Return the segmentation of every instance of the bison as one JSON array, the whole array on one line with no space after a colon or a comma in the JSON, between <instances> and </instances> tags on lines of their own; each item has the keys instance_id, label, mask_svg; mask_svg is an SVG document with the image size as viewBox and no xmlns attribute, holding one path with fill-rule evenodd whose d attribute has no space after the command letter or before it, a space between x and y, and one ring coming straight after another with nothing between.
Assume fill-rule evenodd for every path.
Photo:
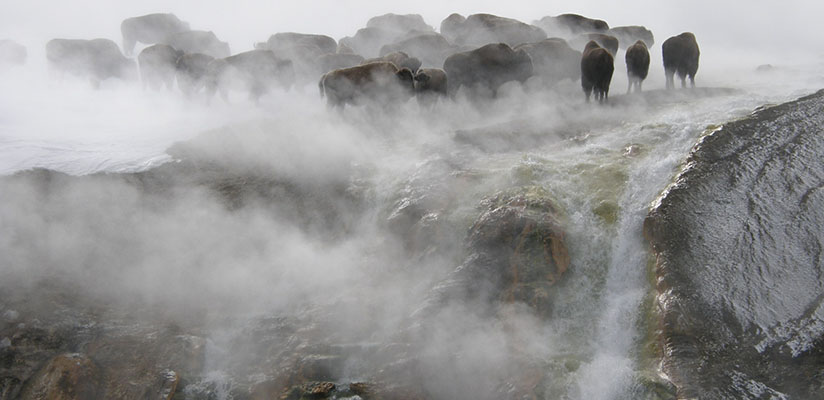
<instances>
[{"instance_id":1,"label":"bison","mask_svg":"<svg viewBox=\"0 0 824 400\"><path fill-rule=\"evenodd\" d=\"M665 41L662 46L663 60L666 78L666 85L667 89L674 88L674 75L676 72L681 80L682 88L686 87L685 79L688 75L690 79L691 87L695 87L694 78L698 68L700 51L694 34L689 32L685 32L670 38Z\"/></svg>"},{"instance_id":2,"label":"bison","mask_svg":"<svg viewBox=\"0 0 824 400\"><path fill-rule=\"evenodd\" d=\"M380 61L348 68L331 71L323 75L318 83L321 97L326 96L328 106L342 108L347 104L357 104L363 100L370 101L380 104L392 104L405 101L414 95L414 77L412 72L405 68L399 68L393 63L386 61Z\"/></svg>"},{"instance_id":3,"label":"bison","mask_svg":"<svg viewBox=\"0 0 824 400\"><path fill-rule=\"evenodd\" d=\"M616 37L619 41L621 47L627 48L639 40L642 40L649 47L654 45L654 35L650 30L642 26L620 26L611 28L605 33L607 34Z\"/></svg>"},{"instance_id":4,"label":"bison","mask_svg":"<svg viewBox=\"0 0 824 400\"><path fill-rule=\"evenodd\" d=\"M398 51L409 54L413 54L421 59L422 65L429 67L434 66L442 66L445 59L450 55L456 52L456 47L450 43L445 37L440 34L433 32L428 33L423 33L394 43L383 46L380 50L381 56Z\"/></svg>"},{"instance_id":5,"label":"bison","mask_svg":"<svg viewBox=\"0 0 824 400\"><path fill-rule=\"evenodd\" d=\"M207 65L207 79L206 83L207 95L214 95L215 91L219 90L224 100L228 100L228 90L233 89L247 92L250 99L257 103L262 96L270 92L274 86L279 86L288 90L294 82L294 71L292 61L280 59L270 50L252 50L221 59L215 59Z\"/></svg>"},{"instance_id":6,"label":"bison","mask_svg":"<svg viewBox=\"0 0 824 400\"><path fill-rule=\"evenodd\" d=\"M364 62L364 58L361 56L356 54L338 53L326 54L319 57L315 60L315 63L319 69L321 75L332 70L347 68L359 65Z\"/></svg>"},{"instance_id":7,"label":"bison","mask_svg":"<svg viewBox=\"0 0 824 400\"><path fill-rule=\"evenodd\" d=\"M514 50L504 42L486 45L471 51L456 53L447 58L444 63L444 69L450 81L449 90L453 96L461 86L486 88L492 91L493 97L497 92L498 88L505 83L511 81L517 81L523 83L533 75L533 66L531 58L525 50Z\"/></svg>"},{"instance_id":8,"label":"bison","mask_svg":"<svg viewBox=\"0 0 824 400\"><path fill-rule=\"evenodd\" d=\"M187 96L193 96L206 86L207 71L209 63L213 61L213 57L204 54L196 53L191 54L185 54L177 59L175 71L179 89Z\"/></svg>"},{"instance_id":9,"label":"bison","mask_svg":"<svg viewBox=\"0 0 824 400\"><path fill-rule=\"evenodd\" d=\"M408 68L414 73L421 67L422 63L418 58L412 57L405 53L400 51L389 53L378 58L368 59L362 62L363 64L372 63L370 62L386 61L394 63L398 68Z\"/></svg>"},{"instance_id":10,"label":"bison","mask_svg":"<svg viewBox=\"0 0 824 400\"><path fill-rule=\"evenodd\" d=\"M576 81L580 78L580 64L582 53L569 46L565 40L558 38L550 38L534 43L523 44L516 47L515 50L522 49L528 53L532 60L535 75L541 77L544 83L548 85L554 84L565 79Z\"/></svg>"},{"instance_id":11,"label":"bison","mask_svg":"<svg viewBox=\"0 0 824 400\"><path fill-rule=\"evenodd\" d=\"M156 13L124 19L121 24L121 30L123 41L123 50L127 55L131 55L137 42L148 44L160 43L168 37L173 34L190 30L189 24L181 20L173 14L166 14Z\"/></svg>"},{"instance_id":12,"label":"bison","mask_svg":"<svg viewBox=\"0 0 824 400\"><path fill-rule=\"evenodd\" d=\"M580 34L589 33L604 33L609 30L609 26L606 21L588 18L577 14L562 14L554 17L548 16L534 22L535 25L543 29L548 34L552 36L558 36L566 38L571 38Z\"/></svg>"},{"instance_id":13,"label":"bison","mask_svg":"<svg viewBox=\"0 0 824 400\"><path fill-rule=\"evenodd\" d=\"M650 60L649 52L644 41L639 40L626 50L625 61L627 67L628 85L627 93L630 93L633 86L635 86L637 92L642 92L642 82L648 75Z\"/></svg>"},{"instance_id":14,"label":"bison","mask_svg":"<svg viewBox=\"0 0 824 400\"><path fill-rule=\"evenodd\" d=\"M453 19L447 32L452 32L451 36L444 33L448 39L457 44L479 46L491 43L505 43L511 46L515 46L519 44L539 41L547 38L546 33L541 29L514 19L507 18L489 14L474 14L469 16L462 22L458 22L458 19Z\"/></svg>"},{"instance_id":15,"label":"bison","mask_svg":"<svg viewBox=\"0 0 824 400\"><path fill-rule=\"evenodd\" d=\"M88 78L94 87L98 87L101 81L111 78L118 78L128 80L136 77L136 64L124 56L120 51L116 43L108 39L94 39L90 40L76 39L52 39L46 45L46 55L49 67L53 71L67 72L79 76Z\"/></svg>"},{"instance_id":16,"label":"bison","mask_svg":"<svg viewBox=\"0 0 824 400\"><path fill-rule=\"evenodd\" d=\"M217 58L228 57L231 53L228 43L220 41L212 31L186 31L177 33L167 36L161 43L169 45L186 53L199 53L208 55Z\"/></svg>"},{"instance_id":17,"label":"bison","mask_svg":"<svg viewBox=\"0 0 824 400\"><path fill-rule=\"evenodd\" d=\"M138 63L140 70L141 79L145 88L148 87L157 90L164 86L170 90L173 88L175 79L178 59L183 55L182 51L177 50L170 46L162 44L155 44L142 50L138 57Z\"/></svg>"},{"instance_id":18,"label":"bison","mask_svg":"<svg viewBox=\"0 0 824 400\"><path fill-rule=\"evenodd\" d=\"M617 53L619 48L619 40L615 37L610 35L599 33L589 33L580 35L569 42L577 48L585 47L588 42L592 40L599 44L599 46L609 51L614 58Z\"/></svg>"},{"instance_id":19,"label":"bison","mask_svg":"<svg viewBox=\"0 0 824 400\"><path fill-rule=\"evenodd\" d=\"M443 69L431 68L422 68L414 75L414 84L416 96L418 103L423 106L432 106L441 97L447 96L448 92L448 82L446 73Z\"/></svg>"},{"instance_id":20,"label":"bison","mask_svg":"<svg viewBox=\"0 0 824 400\"><path fill-rule=\"evenodd\" d=\"M596 99L601 103L607 102L608 96L609 88L614 69L614 60L612 55L605 49L601 47L594 41L590 41L586 46L583 53L581 61L581 83L586 96L586 101L589 102L591 93L594 91Z\"/></svg>"}]
</instances>

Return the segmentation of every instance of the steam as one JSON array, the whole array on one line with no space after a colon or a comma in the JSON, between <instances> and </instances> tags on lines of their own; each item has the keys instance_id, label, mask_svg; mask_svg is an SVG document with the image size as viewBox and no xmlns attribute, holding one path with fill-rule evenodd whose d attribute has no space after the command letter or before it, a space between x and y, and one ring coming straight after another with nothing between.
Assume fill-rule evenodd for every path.
<instances>
[{"instance_id":1,"label":"steam","mask_svg":"<svg viewBox=\"0 0 824 400\"><path fill-rule=\"evenodd\" d=\"M0 188L0 272L5 287L33 288L42 279L66 280L101 301L159 307L180 320L204 316L204 326L226 314L241 318L299 313L314 308L329 310L330 330L349 341L391 341L404 334L419 339L417 353L427 389L441 398L487 398L506 377L529 368L558 378L546 394L601 399L626 385L636 365L624 347L594 358L586 351L611 340L597 321L579 321L574 317L600 318L601 296L628 295L631 301L614 309L624 312L644 296L643 274L626 276L606 270L643 262L637 217L705 125L746 112L762 102L781 101L822 86L820 42L806 27L818 26L809 5L791 1L780 14L763 4L750 5L745 16L735 9L719 9L718 2L700 1L655 13L659 3L648 1L610 5L577 2L573 7L527 5L513 9L499 1L461 2L444 5L413 3L324 2L288 9L265 2L175 2L172 9L159 0L124 5L90 0L68 3L24 2L0 12L0 36L13 38L29 47L29 65L0 74L0 175L36 168L54 169L3 178ZM435 28L450 13L490 12L530 22L546 15L574 12L607 20L612 25L646 25L657 36L645 96L623 96L626 80L622 48L617 58L609 107L584 104L579 83L563 82L549 92L532 85L506 84L495 100L471 99L464 93L429 110L413 101L387 109L351 106L340 112L327 109L313 85L267 94L257 106L237 94L229 100L190 100L175 92L144 92L136 82L106 81L98 91L76 78L49 79L42 56L44 42L53 37L107 37L119 42L121 19L154 11L174 12L197 29L212 30L238 53L282 30L350 36L372 16L387 12L420 14ZM409 321L430 291L458 265L463 254L463 234L477 215L476 205L485 196L525 182L549 187L568 215L572 265L569 281L559 288L553 318L544 321L523 305L505 305L490 311L453 303L436 310L426 331L416 331ZM432 186L449 206L455 233L436 255L410 254L405 241L385 221L404 192ZM664 86L659 43L685 30L695 31L703 55L696 81L700 94L655 92ZM604 198L621 205L627 218L616 227L605 226L591 211ZM638 162L622 156L626 147L640 142L646 154ZM610 387L587 386L616 364L621 371L602 381ZM444 183L456 175L472 177L471 185L456 188ZM176 173L166 181L162 173L193 162L191 175ZM604 290L606 276L630 285ZM632 178L641 187L616 185L614 177ZM216 176L226 181L224 192L206 184ZM770 63L776 69L759 73L756 66ZM216 361L211 368L224 369L229 359ZM732 86L737 92L707 89ZM628 346L639 338L629 331ZM658 173L643 174L644 164ZM140 176L109 173L146 172ZM609 259L614 253L631 261Z\"/></svg>"}]
</instances>

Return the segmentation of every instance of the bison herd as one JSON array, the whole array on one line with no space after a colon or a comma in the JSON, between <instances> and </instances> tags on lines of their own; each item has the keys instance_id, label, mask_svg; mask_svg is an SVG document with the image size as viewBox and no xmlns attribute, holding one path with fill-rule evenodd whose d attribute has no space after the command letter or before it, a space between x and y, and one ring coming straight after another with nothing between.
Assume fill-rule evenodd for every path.
<instances>
[{"instance_id":1,"label":"bison herd","mask_svg":"<svg viewBox=\"0 0 824 400\"><path fill-rule=\"evenodd\" d=\"M587 102L593 93L598 102L607 102L616 57L620 48L625 49L629 93L634 89L639 92L649 70L650 58L649 49L654 43L653 33L642 26L611 27L604 21L571 14L545 17L530 24L490 14L450 15L441 22L438 32L418 15L387 14L370 19L365 27L337 41L329 36L288 32L274 34L264 42L256 43L253 50L232 54L228 45L210 31L196 30L173 14L150 14L125 19L121 25L123 55L114 41L107 39L53 39L46 44L46 57L51 70L86 77L96 86L103 80L140 78L145 88L172 90L176 86L184 95L210 98L218 94L227 101L229 91L240 91L256 102L270 91L317 82L322 96L332 108L367 102L387 104L417 97L420 104L432 105L442 98L453 98L461 89L472 97L495 97L503 84L518 82L548 88L566 80L580 81ZM666 40L662 46L667 89L673 88L676 72L685 88L688 76L693 87L700 53L694 34L686 32ZM25 49L11 41L0 41L0 64L25 61ZM131 58L138 43L144 44L135 61Z\"/></svg>"}]
</instances>

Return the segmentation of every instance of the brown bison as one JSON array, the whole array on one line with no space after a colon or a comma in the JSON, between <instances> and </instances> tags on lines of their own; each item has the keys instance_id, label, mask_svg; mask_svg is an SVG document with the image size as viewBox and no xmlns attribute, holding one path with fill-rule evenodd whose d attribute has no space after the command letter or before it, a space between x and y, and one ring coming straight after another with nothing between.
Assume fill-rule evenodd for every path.
<instances>
[{"instance_id":1,"label":"brown bison","mask_svg":"<svg viewBox=\"0 0 824 400\"><path fill-rule=\"evenodd\" d=\"M65 72L79 76L89 78L93 87L98 87L100 82L109 78L132 79L136 78L137 72L135 63L124 56L116 44L108 39L94 39L90 40L74 39L52 39L46 45L46 55L49 67L52 71Z\"/></svg>"},{"instance_id":2,"label":"brown bison","mask_svg":"<svg viewBox=\"0 0 824 400\"><path fill-rule=\"evenodd\" d=\"M644 41L639 40L626 50L625 61L627 67L628 87L627 93L630 93L633 86L636 86L636 92L642 92L642 82L648 75L650 60L649 52Z\"/></svg>"},{"instance_id":3,"label":"brown bison","mask_svg":"<svg viewBox=\"0 0 824 400\"><path fill-rule=\"evenodd\" d=\"M422 68L414 75L414 84L416 96L418 103L423 106L432 106L441 97L447 96L448 92L448 82L446 73L443 69L431 68Z\"/></svg>"},{"instance_id":4,"label":"brown bison","mask_svg":"<svg viewBox=\"0 0 824 400\"><path fill-rule=\"evenodd\" d=\"M364 59L362 56L351 53L336 53L332 54L326 54L319 57L315 60L315 63L319 69L321 75L332 70L347 68L359 65L363 63Z\"/></svg>"},{"instance_id":5,"label":"brown bison","mask_svg":"<svg viewBox=\"0 0 824 400\"><path fill-rule=\"evenodd\" d=\"M362 101L369 101L379 104L387 105L405 101L414 95L414 75L409 69L397 67L394 63L386 61L380 61L348 68L335 70L324 74L319 81L319 88L321 97L326 96L329 107L338 107L342 108L347 104L357 104Z\"/></svg>"},{"instance_id":6,"label":"brown bison","mask_svg":"<svg viewBox=\"0 0 824 400\"><path fill-rule=\"evenodd\" d=\"M445 59L450 55L457 51L456 47L450 43L443 35L433 32L428 33L423 33L394 43L383 46L380 50L381 56L398 51L414 55L420 59L423 66L442 66Z\"/></svg>"},{"instance_id":7,"label":"brown bison","mask_svg":"<svg viewBox=\"0 0 824 400\"><path fill-rule=\"evenodd\" d=\"M131 55L137 42L148 44L162 43L168 37L173 34L190 30L189 24L181 20L173 14L166 14L156 13L124 19L121 24L121 30L123 41L123 49L126 54Z\"/></svg>"},{"instance_id":8,"label":"brown bison","mask_svg":"<svg viewBox=\"0 0 824 400\"><path fill-rule=\"evenodd\" d=\"M607 102L610 83L614 70L614 60L612 55L605 49L601 47L594 41L590 41L586 46L583 53L581 61L581 77L582 87L585 93L587 102L589 102L591 94L594 90L595 98L602 103Z\"/></svg>"},{"instance_id":9,"label":"brown bison","mask_svg":"<svg viewBox=\"0 0 824 400\"><path fill-rule=\"evenodd\" d=\"M207 72L209 63L215 58L204 54L194 53L192 54L185 54L178 58L175 69L178 86L181 91L188 96L196 95L206 84Z\"/></svg>"},{"instance_id":10,"label":"brown bison","mask_svg":"<svg viewBox=\"0 0 824 400\"><path fill-rule=\"evenodd\" d=\"M414 74L422 65L421 61L415 57L411 57L404 52L396 51L384 55L378 58L368 59L362 62L362 64L366 64L374 62L385 61L394 63L397 67L410 69Z\"/></svg>"},{"instance_id":11,"label":"brown bison","mask_svg":"<svg viewBox=\"0 0 824 400\"><path fill-rule=\"evenodd\" d=\"M449 40L456 44L478 46L491 43L505 43L511 46L539 41L548 37L542 29L514 19L502 17L490 14L474 14L467 17L464 21L460 22L458 18L453 18L451 22L452 26L443 33ZM451 32L453 37L446 33Z\"/></svg>"},{"instance_id":12,"label":"brown bison","mask_svg":"<svg viewBox=\"0 0 824 400\"><path fill-rule=\"evenodd\" d=\"M615 37L620 41L620 47L627 48L639 40L642 40L649 47L654 45L654 37L652 32L643 26L620 26L611 28L605 33Z\"/></svg>"},{"instance_id":13,"label":"brown bison","mask_svg":"<svg viewBox=\"0 0 824 400\"><path fill-rule=\"evenodd\" d=\"M228 57L231 53L228 43L219 40L217 36L211 31L187 31L176 33L168 36L160 42L171 46L186 53L199 53L209 55L216 58Z\"/></svg>"},{"instance_id":14,"label":"brown bison","mask_svg":"<svg viewBox=\"0 0 824 400\"><path fill-rule=\"evenodd\" d=\"M577 48L585 47L588 42L592 40L599 44L599 46L609 51L614 58L619 48L619 40L615 37L610 35L599 33L586 33L578 36L570 41L571 45Z\"/></svg>"},{"instance_id":15,"label":"brown bison","mask_svg":"<svg viewBox=\"0 0 824 400\"><path fill-rule=\"evenodd\" d=\"M605 21L601 20L588 18L577 14L562 14L554 17L548 16L534 22L535 25L542 28L548 34L552 36L557 36L569 38L584 33L604 33L609 30L609 26Z\"/></svg>"},{"instance_id":16,"label":"brown bison","mask_svg":"<svg viewBox=\"0 0 824 400\"><path fill-rule=\"evenodd\" d=\"M207 65L207 94L211 96L219 90L224 100L228 100L228 90L233 89L247 92L250 99L257 103L260 97L270 92L274 86L279 86L287 90L294 84L294 73L292 61L278 58L271 50L252 50L221 59L216 59Z\"/></svg>"},{"instance_id":17,"label":"brown bison","mask_svg":"<svg viewBox=\"0 0 824 400\"><path fill-rule=\"evenodd\" d=\"M545 84L551 85L565 79L576 81L580 78L580 64L582 53L569 46L565 40L558 38L550 38L534 43L523 44L516 47L516 51L522 49L526 51L530 56L532 60L534 68L534 74L541 77Z\"/></svg>"},{"instance_id":18,"label":"brown bison","mask_svg":"<svg viewBox=\"0 0 824 400\"><path fill-rule=\"evenodd\" d=\"M674 88L674 75L676 72L681 80L682 88L686 87L685 79L688 75L690 79L691 87L695 87L694 78L698 68L700 51L694 34L689 32L685 32L670 38L665 41L662 46L663 60L666 78L666 85L667 89Z\"/></svg>"},{"instance_id":19,"label":"brown bison","mask_svg":"<svg viewBox=\"0 0 824 400\"><path fill-rule=\"evenodd\" d=\"M505 43L493 43L470 51L453 54L444 61L444 69L450 81L449 88L450 94L454 95L461 86L466 86L470 88L484 88L492 91L492 95L495 96L500 86L507 82L516 81L523 83L533 75L533 65L530 56L523 49L515 51Z\"/></svg>"},{"instance_id":20,"label":"brown bison","mask_svg":"<svg viewBox=\"0 0 824 400\"><path fill-rule=\"evenodd\" d=\"M145 89L146 87L157 90L164 86L169 90L173 89L178 59L183 55L183 52L177 50L170 46L162 44L155 44L142 50L138 57L138 62L141 79Z\"/></svg>"}]
</instances>

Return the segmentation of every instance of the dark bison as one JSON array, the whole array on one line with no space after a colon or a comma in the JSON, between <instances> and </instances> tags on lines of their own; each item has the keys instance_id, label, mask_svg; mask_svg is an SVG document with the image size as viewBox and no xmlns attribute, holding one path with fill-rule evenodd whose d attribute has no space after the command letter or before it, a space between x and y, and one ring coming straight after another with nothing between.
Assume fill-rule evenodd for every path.
<instances>
[{"instance_id":1,"label":"dark bison","mask_svg":"<svg viewBox=\"0 0 824 400\"><path fill-rule=\"evenodd\" d=\"M0 40L0 67L25 64L27 56L27 49L22 45L11 40L4 39L6 40Z\"/></svg>"},{"instance_id":2,"label":"dark bison","mask_svg":"<svg viewBox=\"0 0 824 400\"><path fill-rule=\"evenodd\" d=\"M358 54L335 53L333 54L326 54L317 58L315 62L319 70L321 75L333 70L347 68L359 65L364 62L364 58Z\"/></svg>"},{"instance_id":3,"label":"dark bison","mask_svg":"<svg viewBox=\"0 0 824 400\"><path fill-rule=\"evenodd\" d=\"M569 46L565 40L558 38L550 38L534 43L523 44L516 47L516 51L522 49L528 53L532 60L534 76L539 76L545 84L551 85L565 79L576 81L580 78L581 69L580 64L582 53Z\"/></svg>"},{"instance_id":4,"label":"dark bison","mask_svg":"<svg viewBox=\"0 0 824 400\"><path fill-rule=\"evenodd\" d=\"M123 39L123 50L127 55L131 55L137 42L148 44L162 43L164 39L173 34L190 30L189 24L181 20L173 14L168 14L156 13L125 19L121 24L121 31Z\"/></svg>"},{"instance_id":5,"label":"dark bison","mask_svg":"<svg viewBox=\"0 0 824 400\"><path fill-rule=\"evenodd\" d=\"M628 88L627 93L629 93L634 85L637 92L642 92L642 82L647 77L649 69L650 59L648 48L643 40L639 40L626 50L625 59L627 68L628 84Z\"/></svg>"},{"instance_id":6,"label":"dark bison","mask_svg":"<svg viewBox=\"0 0 824 400\"><path fill-rule=\"evenodd\" d=\"M619 41L621 47L626 48L632 45L639 40L644 41L647 46L650 47L654 45L654 37L652 32L643 26L621 26L610 28L606 33L609 35L616 37Z\"/></svg>"},{"instance_id":7,"label":"dark bison","mask_svg":"<svg viewBox=\"0 0 824 400\"><path fill-rule=\"evenodd\" d=\"M378 56L380 48L385 45L395 42L400 35L395 31L373 27L366 27L358 30L354 36L341 38L339 44L350 49L355 53L367 57L374 57Z\"/></svg>"},{"instance_id":8,"label":"dark bison","mask_svg":"<svg viewBox=\"0 0 824 400\"><path fill-rule=\"evenodd\" d=\"M224 100L228 100L228 92L232 89L247 92L250 99L257 103L262 96L270 92L274 87L279 86L284 89L288 90L294 82L294 71L292 61L278 58L271 50L252 50L221 59L215 59L207 65L207 80L206 85L207 95L211 97L218 90Z\"/></svg>"},{"instance_id":9,"label":"dark bison","mask_svg":"<svg viewBox=\"0 0 824 400\"><path fill-rule=\"evenodd\" d=\"M46 45L46 55L49 67L52 71L65 72L75 75L88 78L94 87L98 87L101 81L111 78L118 78L128 80L136 78L136 64L124 56L114 42L108 39L94 39L90 40L74 39L52 39Z\"/></svg>"},{"instance_id":10,"label":"dark bison","mask_svg":"<svg viewBox=\"0 0 824 400\"><path fill-rule=\"evenodd\" d=\"M371 18L367 23L367 28L375 28L393 31L399 34L404 34L415 31L424 32L434 32L433 27L427 24L421 15L417 14L410 14L402 15L390 13Z\"/></svg>"},{"instance_id":11,"label":"dark bison","mask_svg":"<svg viewBox=\"0 0 824 400\"><path fill-rule=\"evenodd\" d=\"M382 57L365 60L362 64L366 64L374 62L385 61L392 62L399 68L408 68L414 73L420 68L422 64L420 60L415 57L411 57L407 54L403 52L398 51L383 55Z\"/></svg>"},{"instance_id":12,"label":"dark bison","mask_svg":"<svg viewBox=\"0 0 824 400\"><path fill-rule=\"evenodd\" d=\"M554 17L548 16L534 22L535 25L543 29L548 35L569 38L585 33L604 33L609 30L609 26L605 21L601 20L588 18L577 14L562 14Z\"/></svg>"},{"instance_id":13,"label":"dark bison","mask_svg":"<svg viewBox=\"0 0 824 400\"><path fill-rule=\"evenodd\" d=\"M580 35L571 41L572 45L577 48L584 48L588 42L592 40L599 44L602 48L607 49L614 58L619 48L619 40L613 36L600 33L589 33Z\"/></svg>"},{"instance_id":14,"label":"dark bison","mask_svg":"<svg viewBox=\"0 0 824 400\"><path fill-rule=\"evenodd\" d=\"M199 53L209 55L216 58L228 57L231 53L228 43L220 41L214 33L210 31L186 31L172 34L166 37L161 43L169 45L186 53Z\"/></svg>"},{"instance_id":15,"label":"dark bison","mask_svg":"<svg viewBox=\"0 0 824 400\"><path fill-rule=\"evenodd\" d=\"M208 55L197 53L192 54L185 54L178 58L176 65L176 76L179 89L187 96L191 96L196 94L205 87L206 83L208 67L209 63L215 59Z\"/></svg>"},{"instance_id":16,"label":"dark bison","mask_svg":"<svg viewBox=\"0 0 824 400\"><path fill-rule=\"evenodd\" d=\"M681 80L681 87L686 87L685 79L688 75L692 87L695 87L694 78L698 68L700 51L694 34L689 32L685 32L670 38L665 41L662 46L663 60L666 78L666 88L674 88L674 75L676 72Z\"/></svg>"},{"instance_id":17,"label":"dark bison","mask_svg":"<svg viewBox=\"0 0 824 400\"><path fill-rule=\"evenodd\" d=\"M449 42L445 37L440 34L433 32L428 33L424 33L384 46L380 50L381 56L398 51L414 55L420 59L423 66L442 66L445 58L457 51L456 47Z\"/></svg>"},{"instance_id":18,"label":"dark bison","mask_svg":"<svg viewBox=\"0 0 824 400\"><path fill-rule=\"evenodd\" d=\"M515 51L505 43L497 43L483 46L474 50L453 54L444 61L444 69L450 81L449 88L450 92L453 96L461 86L466 86L471 88L480 87L491 90L494 97L501 85L510 81L518 81L523 83L533 75L533 66L531 58L526 51L522 50Z\"/></svg>"},{"instance_id":19,"label":"dark bison","mask_svg":"<svg viewBox=\"0 0 824 400\"><path fill-rule=\"evenodd\" d=\"M177 61L184 53L168 45L160 44L155 44L142 50L138 57L138 63L140 70L140 75L144 86L156 90L164 86L169 90L173 89L177 66Z\"/></svg>"},{"instance_id":20,"label":"dark bison","mask_svg":"<svg viewBox=\"0 0 824 400\"><path fill-rule=\"evenodd\" d=\"M431 68L422 68L414 75L414 84L416 97L420 105L425 106L432 106L439 98L447 96L448 92L448 82L446 73L443 69Z\"/></svg>"},{"instance_id":21,"label":"dark bison","mask_svg":"<svg viewBox=\"0 0 824 400\"><path fill-rule=\"evenodd\" d=\"M314 81L320 73L324 72L317 62L319 57L329 54L334 54L337 49L337 43L333 38L323 35L308 34L289 32L283 32L272 35L266 42L254 44L256 49L269 50L273 51L277 57L292 60L294 64L295 70L303 82Z\"/></svg>"},{"instance_id":22,"label":"dark bison","mask_svg":"<svg viewBox=\"0 0 824 400\"><path fill-rule=\"evenodd\" d=\"M333 107L343 107L347 104L356 104L363 100L370 101L376 104L393 104L406 101L414 95L414 75L409 69L401 68L390 62L382 61L332 71L323 75L319 82L320 96L326 96L328 106Z\"/></svg>"},{"instance_id":23,"label":"dark bison","mask_svg":"<svg viewBox=\"0 0 824 400\"><path fill-rule=\"evenodd\" d=\"M587 102L589 102L591 93L594 91L596 99L602 103L607 101L610 83L614 70L614 58L607 50L601 47L594 41L590 41L585 48L581 60L581 79L582 87L585 93Z\"/></svg>"},{"instance_id":24,"label":"dark bison","mask_svg":"<svg viewBox=\"0 0 824 400\"><path fill-rule=\"evenodd\" d=\"M451 37L445 33L443 34L455 44L480 46L491 43L505 43L511 46L515 46L519 44L539 41L547 38L546 33L538 27L527 24L517 20L489 14L474 14L469 16L462 22L458 22L458 18L453 20L454 26L446 31L453 33Z\"/></svg>"}]
</instances>

